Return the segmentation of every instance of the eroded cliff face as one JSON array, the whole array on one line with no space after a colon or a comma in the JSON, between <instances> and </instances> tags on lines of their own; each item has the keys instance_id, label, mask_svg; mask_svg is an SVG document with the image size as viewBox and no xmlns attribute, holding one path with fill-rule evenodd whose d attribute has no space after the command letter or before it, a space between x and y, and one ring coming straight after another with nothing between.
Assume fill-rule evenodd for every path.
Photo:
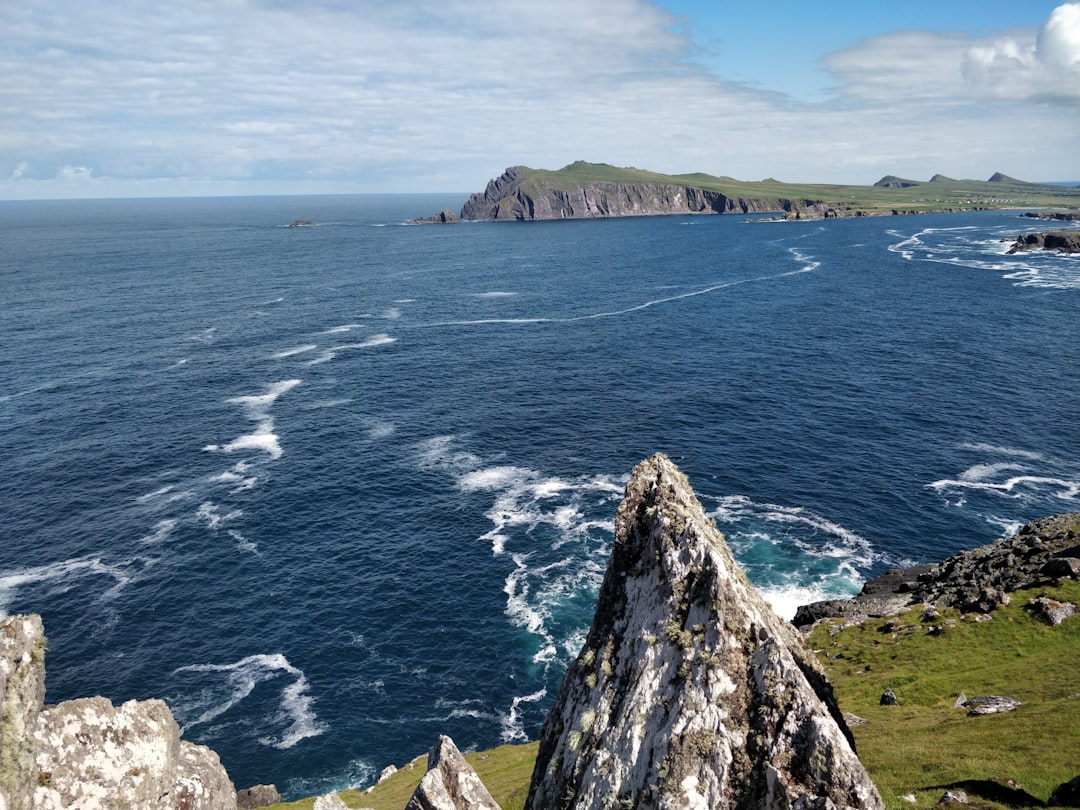
<instances>
[{"instance_id":1,"label":"eroded cliff face","mask_svg":"<svg viewBox=\"0 0 1080 810\"><path fill-rule=\"evenodd\" d=\"M527 807L533 810L560 808L815 808L822 807L883 808L882 801L859 761L822 671L791 626L776 616L746 578L680 472L660 454L637 466L617 515L612 556L599 597L595 619L582 652L568 671L543 731Z\"/></svg>"},{"instance_id":2,"label":"eroded cliff face","mask_svg":"<svg viewBox=\"0 0 1080 810\"><path fill-rule=\"evenodd\" d=\"M813 209L815 202L807 200L731 198L714 191L686 186L662 184L630 184L596 181L570 191L542 181L530 180L524 167L512 167L490 182L483 193L472 194L461 210L461 220L500 221L622 217L678 214L779 213Z\"/></svg>"},{"instance_id":3,"label":"eroded cliff face","mask_svg":"<svg viewBox=\"0 0 1080 810\"><path fill-rule=\"evenodd\" d=\"M0 810L60 810L64 808L126 810L233 810L236 806L235 789L215 752L180 739L179 728L166 704L160 700L130 701L117 708L100 696L44 706L45 640L40 616L15 616L0 620Z\"/></svg>"}]
</instances>

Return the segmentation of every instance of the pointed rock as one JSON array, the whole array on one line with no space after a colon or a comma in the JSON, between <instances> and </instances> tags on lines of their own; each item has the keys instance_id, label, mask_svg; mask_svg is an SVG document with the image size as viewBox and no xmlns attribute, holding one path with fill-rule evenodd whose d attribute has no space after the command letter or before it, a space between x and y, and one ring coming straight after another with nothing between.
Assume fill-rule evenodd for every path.
<instances>
[{"instance_id":1,"label":"pointed rock","mask_svg":"<svg viewBox=\"0 0 1080 810\"><path fill-rule=\"evenodd\" d=\"M428 757L428 769L406 806L406 810L500 810L499 806L492 797L474 770L466 761L450 737L442 735Z\"/></svg>"},{"instance_id":2,"label":"pointed rock","mask_svg":"<svg viewBox=\"0 0 1080 810\"><path fill-rule=\"evenodd\" d=\"M687 480L666 457L658 455L641 463L634 471L618 511L612 555L584 649L568 671L543 729L527 809L620 807L655 808L883 808L883 802L855 754L849 733L821 670L792 627L774 614L735 562L720 532L704 513Z\"/></svg>"}]
</instances>

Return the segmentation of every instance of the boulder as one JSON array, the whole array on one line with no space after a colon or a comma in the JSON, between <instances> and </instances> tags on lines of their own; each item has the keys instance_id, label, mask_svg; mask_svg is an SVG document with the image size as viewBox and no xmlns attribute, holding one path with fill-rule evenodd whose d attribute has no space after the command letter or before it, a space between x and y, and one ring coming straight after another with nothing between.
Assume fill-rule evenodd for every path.
<instances>
[{"instance_id":1,"label":"boulder","mask_svg":"<svg viewBox=\"0 0 1080 810\"><path fill-rule=\"evenodd\" d=\"M884 706L889 706L898 705L898 701L896 696L892 689L886 689L882 694L879 701L879 705Z\"/></svg>"},{"instance_id":2,"label":"boulder","mask_svg":"<svg viewBox=\"0 0 1080 810\"><path fill-rule=\"evenodd\" d=\"M336 793L330 793L316 797L313 806L313 810L348 810L348 807L340 796Z\"/></svg>"},{"instance_id":3,"label":"boulder","mask_svg":"<svg viewBox=\"0 0 1080 810\"><path fill-rule=\"evenodd\" d=\"M1065 578L1080 578L1080 559L1073 557L1056 557L1047 561L1039 571L1044 576L1056 579Z\"/></svg>"},{"instance_id":4,"label":"boulder","mask_svg":"<svg viewBox=\"0 0 1080 810\"><path fill-rule=\"evenodd\" d=\"M1047 804L1053 807L1080 807L1080 774L1069 781L1060 785L1052 791Z\"/></svg>"},{"instance_id":5,"label":"boulder","mask_svg":"<svg viewBox=\"0 0 1080 810\"><path fill-rule=\"evenodd\" d=\"M855 754L852 739L821 668L791 625L776 616L735 562L723 538L694 495L687 480L665 456L656 455L636 467L617 513L612 553L585 646L568 671L541 734L539 750L526 807L535 810L629 806L643 808L709 807L804 808L883 808L882 800Z\"/></svg>"},{"instance_id":6,"label":"boulder","mask_svg":"<svg viewBox=\"0 0 1080 810\"><path fill-rule=\"evenodd\" d=\"M1045 597L1039 597L1029 601L1024 609L1035 618L1052 626L1058 625L1066 619L1076 614L1077 606L1071 602L1064 602Z\"/></svg>"},{"instance_id":7,"label":"boulder","mask_svg":"<svg viewBox=\"0 0 1080 810\"><path fill-rule=\"evenodd\" d=\"M990 695L974 696L961 705L969 709L968 716L976 716L1009 712L1023 704L1013 697Z\"/></svg>"},{"instance_id":8,"label":"boulder","mask_svg":"<svg viewBox=\"0 0 1080 810\"><path fill-rule=\"evenodd\" d=\"M442 735L428 757L428 769L406 806L406 810L500 810L499 806L492 797L474 770L465 760L450 737Z\"/></svg>"},{"instance_id":9,"label":"boulder","mask_svg":"<svg viewBox=\"0 0 1080 810\"><path fill-rule=\"evenodd\" d=\"M266 807L282 802L282 796L274 784L269 785L258 785L237 791L236 796L237 807L243 810L252 810L256 808Z\"/></svg>"},{"instance_id":10,"label":"boulder","mask_svg":"<svg viewBox=\"0 0 1080 810\"><path fill-rule=\"evenodd\" d=\"M38 772L34 763L33 733L44 698L45 688L44 654L46 642L40 617L35 615L16 615L0 620L0 807L9 810L30 810Z\"/></svg>"}]
</instances>

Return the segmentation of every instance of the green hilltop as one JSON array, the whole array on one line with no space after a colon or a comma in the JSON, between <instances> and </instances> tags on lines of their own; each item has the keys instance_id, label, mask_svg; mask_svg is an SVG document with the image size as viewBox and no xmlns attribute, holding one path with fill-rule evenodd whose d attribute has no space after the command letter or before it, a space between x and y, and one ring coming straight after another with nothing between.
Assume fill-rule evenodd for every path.
<instances>
[{"instance_id":1,"label":"green hilltop","mask_svg":"<svg viewBox=\"0 0 1080 810\"><path fill-rule=\"evenodd\" d=\"M522 176L521 189L527 193L537 193L553 189L572 191L596 183L672 185L703 189L736 198L808 200L828 204L842 210L876 213L913 213L950 210L998 209L1027 207L1038 208L1054 207L1080 209L1080 187L1058 186L1024 182L997 172L987 181L953 179L940 174L925 182L887 176L873 186L787 183L770 178L759 181L741 181L725 176L714 176L703 173L667 175L631 167L620 168L608 164L577 161L558 170L534 169L522 166L513 167Z\"/></svg>"}]
</instances>

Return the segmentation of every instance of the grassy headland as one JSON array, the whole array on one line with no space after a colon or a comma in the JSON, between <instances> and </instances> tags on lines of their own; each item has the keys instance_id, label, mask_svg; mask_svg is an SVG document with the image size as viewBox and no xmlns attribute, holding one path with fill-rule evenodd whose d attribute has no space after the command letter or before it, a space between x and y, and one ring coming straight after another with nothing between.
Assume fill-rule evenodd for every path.
<instances>
[{"instance_id":1,"label":"grassy headland","mask_svg":"<svg viewBox=\"0 0 1080 810\"><path fill-rule=\"evenodd\" d=\"M1023 610L1029 600L1044 593L1058 600L1080 602L1080 582L1068 581L1054 587L1015 591L1010 606L997 610L989 622L942 607L938 617L925 616L918 606L891 619L872 620L841 629L842 619L820 623L807 639L827 670L842 709L867 721L852 727L861 759L889 808L930 808L949 787L967 791L972 808L1041 807L1055 787L1080 773L1080 615L1051 628ZM466 755L503 810L522 809L536 753L535 745L507 746ZM402 810L426 768L422 756L368 793L345 791L341 796L349 807ZM976 717L953 705L961 691L969 697L992 694L1016 698L1024 704L1010 713ZM276 806L281 810L310 810L313 799ZM883 690L893 689L899 705L880 706Z\"/></svg>"},{"instance_id":2,"label":"grassy headland","mask_svg":"<svg viewBox=\"0 0 1080 810\"><path fill-rule=\"evenodd\" d=\"M571 191L597 182L674 185L705 189L735 198L812 200L830 205L840 211L861 212L867 215L1014 208L1080 208L1080 188L1029 183L998 174L988 181L958 180L938 175L925 182L883 177L880 185L869 186L785 183L771 178L751 182L700 173L666 175L630 167L625 168L579 161L556 171L516 167L526 175L521 187L524 191L538 193L545 187Z\"/></svg>"}]
</instances>

